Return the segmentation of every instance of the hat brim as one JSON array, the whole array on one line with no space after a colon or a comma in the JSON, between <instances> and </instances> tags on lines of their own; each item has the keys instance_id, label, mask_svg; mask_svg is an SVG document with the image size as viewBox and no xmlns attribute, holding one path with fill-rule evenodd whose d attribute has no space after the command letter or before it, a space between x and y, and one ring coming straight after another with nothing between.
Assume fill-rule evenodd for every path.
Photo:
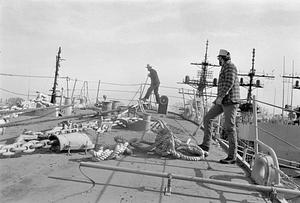
<instances>
[{"instance_id":1,"label":"hat brim","mask_svg":"<svg viewBox=\"0 0 300 203\"><path fill-rule=\"evenodd\" d=\"M216 56L219 57L229 57L231 56L221 55Z\"/></svg>"}]
</instances>

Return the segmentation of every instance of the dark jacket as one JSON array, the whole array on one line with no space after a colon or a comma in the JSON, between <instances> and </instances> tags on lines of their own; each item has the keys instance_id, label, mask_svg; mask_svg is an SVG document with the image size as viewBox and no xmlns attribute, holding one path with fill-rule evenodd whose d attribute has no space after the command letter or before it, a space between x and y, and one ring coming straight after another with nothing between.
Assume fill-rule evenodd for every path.
<instances>
[{"instance_id":1,"label":"dark jacket","mask_svg":"<svg viewBox=\"0 0 300 203\"><path fill-rule=\"evenodd\" d=\"M227 61L222 67L219 76L218 87L218 91L217 96L223 98L222 103L222 104L226 105L227 104L236 104L240 102L240 95L239 82L238 78L237 69L234 64L229 61Z\"/></svg>"},{"instance_id":2,"label":"dark jacket","mask_svg":"<svg viewBox=\"0 0 300 203\"><path fill-rule=\"evenodd\" d=\"M151 79L151 85L159 85L160 83L157 72L155 71L157 70L151 69L149 70L150 74L149 72L149 76Z\"/></svg>"}]
</instances>

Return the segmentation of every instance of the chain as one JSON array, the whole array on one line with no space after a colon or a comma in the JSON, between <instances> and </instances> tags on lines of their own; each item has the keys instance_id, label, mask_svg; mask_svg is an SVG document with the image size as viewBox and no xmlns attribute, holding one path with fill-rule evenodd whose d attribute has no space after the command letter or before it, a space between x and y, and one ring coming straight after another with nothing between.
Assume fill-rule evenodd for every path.
<instances>
[{"instance_id":1,"label":"chain","mask_svg":"<svg viewBox=\"0 0 300 203\"><path fill-rule=\"evenodd\" d=\"M108 128L103 126L107 126L107 122L102 122L102 126L98 126L98 122L96 121L84 123L74 123L70 121L64 121L60 123L61 126L54 127L53 129L44 133L40 132L26 131L21 134L16 140L16 142L11 144L5 145L0 145L0 155L5 156L10 156L21 153L32 153L38 148L43 148L45 149L52 148L52 145L57 145L58 140L49 140L49 137L54 135L54 136L71 133L85 131L83 130L92 129L96 130L98 129L102 129L107 132Z\"/></svg>"},{"instance_id":2,"label":"chain","mask_svg":"<svg viewBox=\"0 0 300 203\"><path fill-rule=\"evenodd\" d=\"M16 155L14 154L23 153L31 153L35 151L35 149L40 148L50 148L54 142L57 140L54 140L50 141L49 139L45 139L43 140L33 140L20 142L16 142L12 144L0 146L0 155L7 156Z\"/></svg>"},{"instance_id":3,"label":"chain","mask_svg":"<svg viewBox=\"0 0 300 203\"><path fill-rule=\"evenodd\" d=\"M30 153L34 152L36 148L51 148L53 144L57 145L56 140L49 140L49 136L54 136L71 133L80 132L90 129L94 130L98 133L102 133L111 131L113 125L118 125L123 127L127 127L128 123L135 120L135 118L125 118L121 119L118 119L114 121L110 119L105 119L90 121L82 123L74 123L70 120L66 121L62 121L59 126L54 127L53 129L44 133L40 132L36 132L28 131L24 132L17 138L15 143L10 144L6 145L0 145L0 155L6 156L10 156L19 153Z\"/></svg>"}]
</instances>

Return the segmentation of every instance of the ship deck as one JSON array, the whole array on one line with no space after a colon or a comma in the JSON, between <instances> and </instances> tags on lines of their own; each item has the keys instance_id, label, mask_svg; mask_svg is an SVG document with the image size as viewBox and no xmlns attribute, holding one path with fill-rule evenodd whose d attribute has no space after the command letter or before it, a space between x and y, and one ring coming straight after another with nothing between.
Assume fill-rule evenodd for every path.
<instances>
[{"instance_id":1,"label":"ship deck","mask_svg":"<svg viewBox=\"0 0 300 203\"><path fill-rule=\"evenodd\" d=\"M91 162L91 155L80 152L72 152L70 157L65 152L55 153L47 149L38 149L34 152L29 154L23 153L9 157L1 156L0 185L0 202L7 202L121 202L135 202L139 203L146 202L223 202L270 202L267 198L260 192L207 183L187 181L172 179L171 184L171 195L164 195L164 189L168 183L166 178L91 168L80 167L80 162ZM201 161L188 161L159 156L155 154L136 151L131 156L123 156L119 159L101 161L96 163L120 167L166 173L179 174L189 176L249 184L253 184L248 173L237 164L231 165L223 165L217 161L226 157L226 153L215 141L207 158ZM173 133L182 140L187 140L198 126L175 115L161 116L156 114L151 117L163 120L174 129ZM25 129L36 131L49 129L55 126L58 122L52 121L51 122L6 128L5 134L1 136L0 144L8 144L13 143L16 137ZM142 137L144 132L120 128L113 128L112 131L101 134L98 140L98 144L114 144L114 136L121 136L126 139ZM192 141L200 143L204 134L200 129ZM155 140L155 134L150 132L144 136L144 140L151 141ZM92 141L96 142L96 133L91 130L88 133Z\"/></svg>"}]
</instances>

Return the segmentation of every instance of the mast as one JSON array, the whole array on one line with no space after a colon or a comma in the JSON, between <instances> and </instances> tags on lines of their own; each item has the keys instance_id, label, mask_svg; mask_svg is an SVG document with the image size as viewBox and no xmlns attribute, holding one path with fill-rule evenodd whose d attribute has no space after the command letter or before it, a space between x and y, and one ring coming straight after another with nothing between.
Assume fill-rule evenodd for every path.
<instances>
[{"instance_id":1,"label":"mast","mask_svg":"<svg viewBox=\"0 0 300 203\"><path fill-rule=\"evenodd\" d=\"M191 63L191 65L201 65L201 73L199 81L193 81L192 83L189 83L195 86L196 85L197 87L199 97L200 96L207 96L206 93L206 88L212 86L207 80L208 72L208 67L210 66L215 67L219 67L219 65L215 65L208 63L208 39L206 42L206 49L204 59L205 60L201 63Z\"/></svg>"},{"instance_id":2,"label":"mast","mask_svg":"<svg viewBox=\"0 0 300 203\"><path fill-rule=\"evenodd\" d=\"M252 65L249 73L247 74L237 74L240 76L245 76L249 77L249 82L248 84L243 82L243 78L241 78L240 82L240 86L247 86L248 88L247 99L247 103L251 103L252 93L253 89L256 88L262 88L264 87L260 84L260 80L257 80L255 84L254 81L254 77L264 77L269 78L271 79L276 77L268 75L262 74L264 75L259 75L254 72L256 72L255 67L255 48L253 48L252 55Z\"/></svg>"},{"instance_id":3,"label":"mast","mask_svg":"<svg viewBox=\"0 0 300 203\"><path fill-rule=\"evenodd\" d=\"M292 62L292 77L289 73L289 75L284 75L282 76L284 81L285 78L292 79L291 97L291 108L293 104L293 92L294 94L293 90L295 89L299 89L300 91L299 81L298 79L300 79L300 76L296 76L294 72L294 59ZM294 79L297 79L295 82L295 85L294 83Z\"/></svg>"},{"instance_id":4,"label":"mast","mask_svg":"<svg viewBox=\"0 0 300 203\"><path fill-rule=\"evenodd\" d=\"M293 104L293 91L294 87L293 89L294 74L294 59L292 62L292 82L291 95L291 108Z\"/></svg>"},{"instance_id":5,"label":"mast","mask_svg":"<svg viewBox=\"0 0 300 203\"><path fill-rule=\"evenodd\" d=\"M250 102L251 100L252 90L253 82L253 78L255 75L254 63L255 61L255 48L253 48L252 55L252 67L249 74L250 79L249 84L248 92L247 97L247 102Z\"/></svg>"},{"instance_id":6,"label":"mast","mask_svg":"<svg viewBox=\"0 0 300 203\"><path fill-rule=\"evenodd\" d=\"M56 57L56 68L55 73L54 82L52 90L51 99L51 103L55 104L56 102L56 88L57 84L58 72L60 66L61 56L60 58L61 51L61 47L59 47L58 53Z\"/></svg>"},{"instance_id":7,"label":"mast","mask_svg":"<svg viewBox=\"0 0 300 203\"><path fill-rule=\"evenodd\" d=\"M207 67L208 63L207 59L208 47L208 39L206 42L206 48L205 55L204 64L206 65L203 65L203 74L205 77L203 79L203 83L205 84L208 82L206 81L207 77L206 79L207 73ZM207 104L207 91L206 86L204 87L205 103L206 104L205 107ZM204 111L206 115L206 107L204 110Z\"/></svg>"},{"instance_id":8,"label":"mast","mask_svg":"<svg viewBox=\"0 0 300 203\"><path fill-rule=\"evenodd\" d=\"M284 117L284 95L285 97L284 92L284 77L282 82L283 86L283 88L282 92L283 90L282 101L282 120ZM283 75L285 75L285 55L283 58Z\"/></svg>"},{"instance_id":9,"label":"mast","mask_svg":"<svg viewBox=\"0 0 300 203\"><path fill-rule=\"evenodd\" d=\"M213 81L208 81L207 78L208 75L211 74L208 70L208 67L219 67L219 65L215 65L208 63L208 39L206 42L206 47L205 52L204 61L200 63L191 63L191 65L201 66L201 70L200 74L199 79L194 80L190 80L189 76L186 76L184 83L185 84L187 84L191 86L197 90L196 95L196 96L201 97L203 98L204 113L206 113L206 109L208 97L213 95L207 95L207 88L216 87L217 85L217 81L216 77ZM195 93L189 93L191 92L184 93L182 89L182 93L184 94L188 94L192 95Z\"/></svg>"},{"instance_id":10,"label":"mast","mask_svg":"<svg viewBox=\"0 0 300 203\"><path fill-rule=\"evenodd\" d=\"M207 98L206 89L208 87L213 87L217 85L212 82L207 81L207 77L209 73L208 71L208 67L219 67L219 65L216 65L208 63L208 39L206 42L206 47L205 52L204 61L200 63L191 63L191 65L201 66L201 72L199 80L190 80L183 82L197 89L197 94L200 98L200 96L206 96Z\"/></svg>"}]
</instances>

